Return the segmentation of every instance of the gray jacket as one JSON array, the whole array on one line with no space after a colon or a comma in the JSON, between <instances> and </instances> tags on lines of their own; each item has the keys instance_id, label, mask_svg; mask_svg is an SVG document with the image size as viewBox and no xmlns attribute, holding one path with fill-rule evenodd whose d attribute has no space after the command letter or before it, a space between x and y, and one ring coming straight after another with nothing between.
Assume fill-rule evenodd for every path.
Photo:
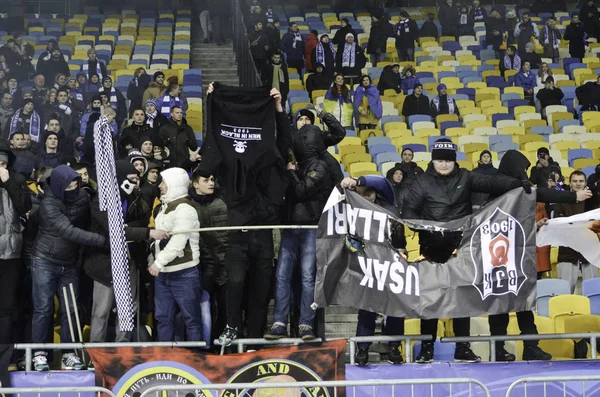
<instances>
[{"instance_id":1,"label":"gray jacket","mask_svg":"<svg viewBox=\"0 0 600 397\"><path fill-rule=\"evenodd\" d=\"M0 132L4 132L6 127L7 129L7 123L9 123L11 118L15 111L12 107L13 106L7 107L6 107L0 103Z\"/></svg>"}]
</instances>

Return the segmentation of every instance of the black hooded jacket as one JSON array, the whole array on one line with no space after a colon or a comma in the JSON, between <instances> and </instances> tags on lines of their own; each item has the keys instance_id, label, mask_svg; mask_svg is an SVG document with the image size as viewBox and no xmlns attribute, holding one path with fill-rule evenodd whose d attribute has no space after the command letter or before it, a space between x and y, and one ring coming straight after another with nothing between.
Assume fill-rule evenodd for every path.
<instances>
[{"instance_id":1,"label":"black hooded jacket","mask_svg":"<svg viewBox=\"0 0 600 397\"><path fill-rule=\"evenodd\" d=\"M397 94L402 93L401 84L402 81L400 73L394 73L392 65L389 65L384 67L383 71L382 71L378 85L378 89L380 93L380 95L384 95L384 91L387 89L394 89Z\"/></svg>"},{"instance_id":2,"label":"black hooded jacket","mask_svg":"<svg viewBox=\"0 0 600 397\"><path fill-rule=\"evenodd\" d=\"M394 167L388 170L386 174L386 177L393 187L395 198L396 203L396 207L401 214L402 204L405 196L408 191L407 186L408 182L400 165L400 163L396 163ZM403 175L403 180L399 183L395 183L393 179L393 175L394 175L396 171L402 171Z\"/></svg>"},{"instance_id":3,"label":"black hooded jacket","mask_svg":"<svg viewBox=\"0 0 600 397\"><path fill-rule=\"evenodd\" d=\"M492 177L471 172L456 165L453 171L447 176L439 175L435 170L432 161L424 174L420 176L410 185L410 189L403 202L403 219L417 219L441 222L455 220L468 215L472 213L472 205L471 196L473 192L481 192L499 195L522 185L516 179L499 176ZM462 233L458 232L446 233L436 233L421 231L419 237L422 255L435 262L444 263L460 243Z\"/></svg>"},{"instance_id":4,"label":"black hooded jacket","mask_svg":"<svg viewBox=\"0 0 600 397\"><path fill-rule=\"evenodd\" d=\"M330 88L332 81L331 75L326 73L323 66L323 72L321 73L316 72L309 75L306 82L306 87L310 97L312 97L312 92L315 90L327 90ZM313 59L316 59L314 55L313 54ZM322 66L322 64L318 64Z\"/></svg>"},{"instance_id":5,"label":"black hooded jacket","mask_svg":"<svg viewBox=\"0 0 600 397\"><path fill-rule=\"evenodd\" d=\"M127 149L124 147L129 144L135 146L142 137L146 136L152 139L158 136L155 129L151 127L144 122L141 126L134 123L123 129L119 141L119 153L121 157L127 156Z\"/></svg>"}]
</instances>

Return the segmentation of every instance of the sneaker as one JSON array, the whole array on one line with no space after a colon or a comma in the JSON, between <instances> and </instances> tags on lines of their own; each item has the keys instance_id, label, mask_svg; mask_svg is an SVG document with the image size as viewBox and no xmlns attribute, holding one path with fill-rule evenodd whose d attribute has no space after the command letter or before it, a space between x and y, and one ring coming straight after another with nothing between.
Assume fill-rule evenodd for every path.
<instances>
[{"instance_id":1,"label":"sneaker","mask_svg":"<svg viewBox=\"0 0 600 397\"><path fill-rule=\"evenodd\" d=\"M433 343L429 342L423 342L419 353L416 359L416 362L420 364L432 363L434 360L434 347Z\"/></svg>"},{"instance_id":2,"label":"sneaker","mask_svg":"<svg viewBox=\"0 0 600 397\"><path fill-rule=\"evenodd\" d=\"M274 323L270 330L264 336L265 339L270 340L276 340L287 337L288 336L287 331L287 327L282 323L276 323L278 322Z\"/></svg>"},{"instance_id":3,"label":"sneaker","mask_svg":"<svg viewBox=\"0 0 600 397\"><path fill-rule=\"evenodd\" d=\"M536 345L535 346L529 345L531 346L524 346L522 358L523 361L548 361L552 359L552 355L544 351Z\"/></svg>"},{"instance_id":4,"label":"sneaker","mask_svg":"<svg viewBox=\"0 0 600 397\"><path fill-rule=\"evenodd\" d=\"M32 360L33 362L34 370L37 371L49 371L49 367L47 359L47 353L45 352L36 352Z\"/></svg>"},{"instance_id":5,"label":"sneaker","mask_svg":"<svg viewBox=\"0 0 600 397\"><path fill-rule=\"evenodd\" d=\"M234 328L227 325L225 329L221 335L219 337L219 344L223 346L230 346L233 340L237 338L238 334L238 332L237 328Z\"/></svg>"},{"instance_id":6,"label":"sneaker","mask_svg":"<svg viewBox=\"0 0 600 397\"><path fill-rule=\"evenodd\" d=\"M474 354L470 347L470 343L457 343L455 351L454 360L455 362L472 363L477 363L481 362L481 357Z\"/></svg>"},{"instance_id":7,"label":"sneaker","mask_svg":"<svg viewBox=\"0 0 600 397\"><path fill-rule=\"evenodd\" d=\"M86 368L85 367L81 360L78 356L73 353L66 353L68 354L63 354L61 361L61 370L83 370Z\"/></svg>"},{"instance_id":8,"label":"sneaker","mask_svg":"<svg viewBox=\"0 0 600 397\"><path fill-rule=\"evenodd\" d=\"M299 328L299 337L303 340L307 341L316 339L312 327L307 325L300 325Z\"/></svg>"},{"instance_id":9,"label":"sneaker","mask_svg":"<svg viewBox=\"0 0 600 397\"><path fill-rule=\"evenodd\" d=\"M508 352L503 347L499 348L498 347L496 351L495 358L496 362L512 362L516 360L516 356L515 355Z\"/></svg>"},{"instance_id":10,"label":"sneaker","mask_svg":"<svg viewBox=\"0 0 600 397\"><path fill-rule=\"evenodd\" d=\"M359 348L356 354L355 355L355 361L358 366L365 366L368 364L368 360L369 356L368 348Z\"/></svg>"},{"instance_id":11,"label":"sneaker","mask_svg":"<svg viewBox=\"0 0 600 397\"><path fill-rule=\"evenodd\" d=\"M390 346L390 348L388 354L388 359L389 363L397 365L398 364L403 364L404 362L402 355L399 349L399 346Z\"/></svg>"}]
</instances>

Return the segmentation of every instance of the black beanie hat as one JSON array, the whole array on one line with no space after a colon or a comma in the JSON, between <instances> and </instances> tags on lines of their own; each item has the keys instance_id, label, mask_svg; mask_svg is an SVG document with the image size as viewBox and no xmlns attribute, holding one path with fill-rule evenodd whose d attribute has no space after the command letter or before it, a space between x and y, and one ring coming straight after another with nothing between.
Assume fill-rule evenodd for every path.
<instances>
[{"instance_id":1,"label":"black beanie hat","mask_svg":"<svg viewBox=\"0 0 600 397\"><path fill-rule=\"evenodd\" d=\"M302 109L298 111L296 115L296 120L300 118L301 116L305 116L309 118L312 124L314 125L315 120L315 116L313 112L307 109Z\"/></svg>"},{"instance_id":2,"label":"black beanie hat","mask_svg":"<svg viewBox=\"0 0 600 397\"><path fill-rule=\"evenodd\" d=\"M549 156L550 153L549 152L548 148L544 147L539 147L537 151L537 156L539 157L540 154L545 154Z\"/></svg>"},{"instance_id":3,"label":"black beanie hat","mask_svg":"<svg viewBox=\"0 0 600 397\"><path fill-rule=\"evenodd\" d=\"M443 138L436 141L433 146L432 153L432 160L439 160L456 161L456 150L454 145L450 139Z\"/></svg>"},{"instance_id":4,"label":"black beanie hat","mask_svg":"<svg viewBox=\"0 0 600 397\"><path fill-rule=\"evenodd\" d=\"M486 154L490 155L490 159L492 157L491 152L488 150L483 150L480 155L479 161L480 160L481 160L484 154Z\"/></svg>"}]
</instances>

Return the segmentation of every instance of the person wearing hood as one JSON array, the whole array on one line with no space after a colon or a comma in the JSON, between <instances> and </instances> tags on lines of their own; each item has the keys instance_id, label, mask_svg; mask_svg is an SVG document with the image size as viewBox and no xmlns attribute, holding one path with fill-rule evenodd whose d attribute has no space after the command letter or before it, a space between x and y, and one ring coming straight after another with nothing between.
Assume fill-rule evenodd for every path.
<instances>
[{"instance_id":1,"label":"person wearing hood","mask_svg":"<svg viewBox=\"0 0 600 397\"><path fill-rule=\"evenodd\" d=\"M154 162L148 163L148 170L146 174L143 178L140 187L140 193L142 198L148 205L151 209L153 207L155 202L160 196L160 191L158 187L160 183L159 179L160 177L161 166Z\"/></svg>"},{"instance_id":2,"label":"person wearing hood","mask_svg":"<svg viewBox=\"0 0 600 397\"><path fill-rule=\"evenodd\" d=\"M113 87L113 83L111 78L109 76L105 76L102 81L102 86L99 90L100 93L104 92L109 96L109 100L112 107L116 110L117 114L116 120L118 127L122 126L123 123L127 116L127 108L124 96L123 95L120 90Z\"/></svg>"},{"instance_id":3,"label":"person wearing hood","mask_svg":"<svg viewBox=\"0 0 600 397\"><path fill-rule=\"evenodd\" d=\"M147 124L156 131L159 131L161 127L169 122L169 119L160 113L159 113L156 101L152 99L148 99L144 104L146 125Z\"/></svg>"},{"instance_id":4,"label":"person wearing hood","mask_svg":"<svg viewBox=\"0 0 600 397\"><path fill-rule=\"evenodd\" d=\"M186 116L185 105L183 100L181 97L181 86L176 82L170 82L166 92L164 96L160 97L156 100L156 106L158 111L165 117L170 118L172 108L176 106L182 109L184 119Z\"/></svg>"},{"instance_id":5,"label":"person wearing hood","mask_svg":"<svg viewBox=\"0 0 600 397\"><path fill-rule=\"evenodd\" d=\"M149 99L156 100L163 96L167 89L164 83L165 81L165 75L162 71L158 71L154 73L152 82L150 82L143 95L142 102L144 105Z\"/></svg>"},{"instance_id":6,"label":"person wearing hood","mask_svg":"<svg viewBox=\"0 0 600 397\"><path fill-rule=\"evenodd\" d=\"M326 69L324 65L318 62L315 67L315 72L309 75L306 81L306 89L312 99L312 91L319 90L328 90L332 83L332 77L326 73Z\"/></svg>"},{"instance_id":7,"label":"person wearing hood","mask_svg":"<svg viewBox=\"0 0 600 397\"><path fill-rule=\"evenodd\" d=\"M380 95L384 95L385 90L392 89L398 94L402 93L401 85L402 81L400 70L400 65L397 63L393 63L392 65L388 65L384 67L379 79L378 88Z\"/></svg>"},{"instance_id":8,"label":"person wearing hood","mask_svg":"<svg viewBox=\"0 0 600 397\"><path fill-rule=\"evenodd\" d=\"M10 92L4 91L2 94L0 105L0 131L6 131L7 128L10 128L10 121L15 111L13 107L13 96Z\"/></svg>"},{"instance_id":9,"label":"person wearing hood","mask_svg":"<svg viewBox=\"0 0 600 397\"><path fill-rule=\"evenodd\" d=\"M463 5L464 6L460 6L458 14L458 33L459 37L465 35L473 35L474 21L469 11L467 6Z\"/></svg>"},{"instance_id":10,"label":"person wearing hood","mask_svg":"<svg viewBox=\"0 0 600 397\"><path fill-rule=\"evenodd\" d=\"M37 70L38 72L43 74L47 83L50 84L55 81L56 76L60 74L66 75L70 75L70 70L68 65L62 53L58 47L56 47L52 50L52 54L49 60L44 62L42 65L38 65Z\"/></svg>"},{"instance_id":11,"label":"person wearing hood","mask_svg":"<svg viewBox=\"0 0 600 397\"><path fill-rule=\"evenodd\" d=\"M182 108L178 106L174 106L171 110L171 118L168 123L162 126L159 131L159 135L169 150L170 156L171 164L177 167L186 164L190 159L190 155L189 151L197 152L198 146L193 129L187 123L184 117Z\"/></svg>"},{"instance_id":12,"label":"person wearing hood","mask_svg":"<svg viewBox=\"0 0 600 397\"><path fill-rule=\"evenodd\" d=\"M0 337L3 343L15 343L17 335L13 335L13 319L18 303L17 299L20 274L22 267L22 252L21 248L23 244L23 227L19 217L25 217L32 205L30 196L27 192L24 178L10 170L15 162L15 156L11 151L6 141L0 141L0 200L2 204L0 239L0 285L2 292L2 297L0 305Z\"/></svg>"},{"instance_id":13,"label":"person wearing hood","mask_svg":"<svg viewBox=\"0 0 600 397\"><path fill-rule=\"evenodd\" d=\"M130 101L129 107L130 111L129 116L131 117L133 114L133 110L137 109L142 108L142 104L144 92L148 87L150 83L150 76L146 72L144 68L141 67L136 69L134 76L128 87L127 93L127 97Z\"/></svg>"},{"instance_id":14,"label":"person wearing hood","mask_svg":"<svg viewBox=\"0 0 600 397\"><path fill-rule=\"evenodd\" d=\"M170 152L168 148L166 148L162 139L160 136L157 135L152 138L153 150L153 162L162 170L169 167L171 163L169 156L170 156ZM189 165L189 163L186 164Z\"/></svg>"},{"instance_id":15,"label":"person wearing hood","mask_svg":"<svg viewBox=\"0 0 600 397\"><path fill-rule=\"evenodd\" d=\"M392 186L386 178L376 175L369 175L356 178L344 178L339 185L344 189L354 190L368 201L382 207L392 214L401 215L395 206L395 195ZM375 335L377 313L361 309L358 313L356 336L371 336ZM391 244L406 260L407 256L404 225L398 222L391 222ZM399 317L387 316L382 331L382 335L404 335L404 318ZM370 342L357 343L358 349L355 355L355 360L359 367L368 365ZM388 342L388 361L392 364L403 364L403 359L398 341Z\"/></svg>"},{"instance_id":16,"label":"person wearing hood","mask_svg":"<svg viewBox=\"0 0 600 397\"><path fill-rule=\"evenodd\" d=\"M394 26L395 46L400 62L408 61L414 63L415 41L418 41L420 33L417 23L412 19L411 19L407 11L400 11L400 21Z\"/></svg>"},{"instance_id":17,"label":"person wearing hood","mask_svg":"<svg viewBox=\"0 0 600 397\"><path fill-rule=\"evenodd\" d=\"M94 48L90 48L87 52L88 59L82 63L80 68L80 72L84 73L89 79L91 72L97 74L101 80L108 75L106 65L101 61L97 57L96 51Z\"/></svg>"},{"instance_id":18,"label":"person wearing hood","mask_svg":"<svg viewBox=\"0 0 600 397\"><path fill-rule=\"evenodd\" d=\"M558 163L554 161L550 155L548 148L544 147L540 147L537 151L537 159L536 166L531 169L529 180L533 185L539 185L544 186L547 182L549 175L549 167L552 165L558 165Z\"/></svg>"},{"instance_id":19,"label":"person wearing hood","mask_svg":"<svg viewBox=\"0 0 600 397\"><path fill-rule=\"evenodd\" d=\"M458 29L459 21L458 17L459 13L458 8L453 4L453 0L444 0L440 5L438 13L439 18L442 29L441 36L449 36L456 37L458 33Z\"/></svg>"},{"instance_id":20,"label":"person wearing hood","mask_svg":"<svg viewBox=\"0 0 600 397\"><path fill-rule=\"evenodd\" d=\"M336 54L336 49L332 42L327 34L323 34L317 44L312 53L312 58L315 68L315 73L321 73L330 78L331 79L335 70ZM322 66L323 70L322 73L317 71L319 64Z\"/></svg>"},{"instance_id":21,"label":"person wearing hood","mask_svg":"<svg viewBox=\"0 0 600 397\"><path fill-rule=\"evenodd\" d=\"M461 218L472 213L471 193L476 192L495 194L499 195L524 185L523 182L504 176L489 176L459 168L456 162L456 150L454 144L448 139L444 138L435 142L432 151L432 160L428 166L427 171L413 181L403 203L403 218L408 219L418 219L445 222ZM433 263L444 263L450 258L462 239L462 232L443 233L426 231L419 231L420 254ZM468 343L457 343L454 358L465 362L480 362L480 358L473 353ZM430 363L434 358L433 341L422 342L421 350L417 358L417 363ZM455 336L470 336L470 318L453 319ZM436 339L438 319L421 320L421 334L430 335Z\"/></svg>"},{"instance_id":22,"label":"person wearing hood","mask_svg":"<svg viewBox=\"0 0 600 397\"><path fill-rule=\"evenodd\" d=\"M313 29L306 37L306 40L304 48L305 69L308 71L313 71L315 66L314 60L312 56L317 45L319 41L318 36L318 31Z\"/></svg>"},{"instance_id":23,"label":"person wearing hood","mask_svg":"<svg viewBox=\"0 0 600 397\"><path fill-rule=\"evenodd\" d=\"M268 47L273 51L281 48L280 24L280 22L276 17L272 23L268 22L266 26L265 30L268 40Z\"/></svg>"},{"instance_id":24,"label":"person wearing hood","mask_svg":"<svg viewBox=\"0 0 600 397\"><path fill-rule=\"evenodd\" d=\"M428 13L427 18L421 26L419 33L420 37L432 37L437 40L439 33L437 25L435 23L435 13Z\"/></svg>"},{"instance_id":25,"label":"person wearing hood","mask_svg":"<svg viewBox=\"0 0 600 397\"><path fill-rule=\"evenodd\" d=\"M598 10L598 6L594 4L594 0L587 0L584 6L580 9L579 16L580 21L583 23L583 27L588 36L594 38L598 38L599 34L600 26L600 13Z\"/></svg>"},{"instance_id":26,"label":"person wearing hood","mask_svg":"<svg viewBox=\"0 0 600 397\"><path fill-rule=\"evenodd\" d=\"M298 74L302 76L302 70L304 66L305 41L300 33L296 22L290 22L288 32L283 35L281 42L281 48L286 56L286 61L289 67L296 69Z\"/></svg>"},{"instance_id":27,"label":"person wearing hood","mask_svg":"<svg viewBox=\"0 0 600 397\"><path fill-rule=\"evenodd\" d=\"M437 88L438 95L433 98L431 102L431 115L434 120L438 115L449 114L455 114L458 116L460 116L459 110L455 100L451 97L447 95L447 88L445 84L439 84Z\"/></svg>"},{"instance_id":28,"label":"person wearing hood","mask_svg":"<svg viewBox=\"0 0 600 397\"><path fill-rule=\"evenodd\" d=\"M202 287L204 292L202 300L204 300L206 292L210 298L212 324L211 328L212 332L211 340L217 339L225 327L227 322L226 302L227 282L227 274L225 263L228 247L229 231L202 232L200 236L200 254ZM190 196L197 212L199 221L203 228L220 227L229 226L227 207L221 193L216 184L214 176L206 174L201 169L194 172L192 176L192 186L189 191Z\"/></svg>"},{"instance_id":29,"label":"person wearing hood","mask_svg":"<svg viewBox=\"0 0 600 397\"><path fill-rule=\"evenodd\" d=\"M358 37L356 33L350 24L348 18L342 18L340 22L341 28L337 30L332 41L337 47L337 53L344 49L344 46L347 40L347 35L350 34L352 35L354 39L353 42L358 43Z\"/></svg>"},{"instance_id":30,"label":"person wearing hood","mask_svg":"<svg viewBox=\"0 0 600 397\"><path fill-rule=\"evenodd\" d=\"M539 31L536 23L534 23L531 19L528 12L522 13L522 20L516 26L514 31L514 35L517 41L518 46L520 55L524 53L525 51L526 44L530 42L532 37L539 38Z\"/></svg>"},{"instance_id":31,"label":"person wearing hood","mask_svg":"<svg viewBox=\"0 0 600 397\"><path fill-rule=\"evenodd\" d=\"M529 100L531 105L533 105L533 100L534 90L537 85L536 79L536 75L531 72L531 64L527 61L523 63L521 71L515 75L515 79L514 82L516 87L522 87L524 91L524 95L525 99Z\"/></svg>"},{"instance_id":32,"label":"person wearing hood","mask_svg":"<svg viewBox=\"0 0 600 397\"><path fill-rule=\"evenodd\" d=\"M189 231L171 235L171 237L163 242L154 244L154 261L148 268L149 273L155 277L155 316L157 323L157 336L159 341L174 341L176 325L175 316L177 308L182 313L188 341L202 341L201 308L200 304L202 292L199 267L200 249L199 245L200 233L194 230L199 228L198 214L191 201L188 193L189 183L189 177L186 171L180 168L172 168L161 172L162 181L159 186L162 205L159 212L155 218L155 227L168 233L178 230Z\"/></svg>"},{"instance_id":33,"label":"person wearing hood","mask_svg":"<svg viewBox=\"0 0 600 397\"><path fill-rule=\"evenodd\" d=\"M52 53L55 48L58 48L58 44L56 40L54 39L53 39L48 40L48 41L46 49L39 55L37 64L36 65L38 71L38 73L41 67L43 69L45 63L49 61L52 56Z\"/></svg>"},{"instance_id":34,"label":"person wearing hood","mask_svg":"<svg viewBox=\"0 0 600 397\"><path fill-rule=\"evenodd\" d=\"M79 188L80 176L67 165L60 165L53 169L47 183L50 188L45 190L37 215L38 232L33 245L33 259L31 267L34 311L32 325L32 342L37 343L47 343L49 339L54 308L54 295L62 296L62 288L72 284L76 297L78 296L80 274L78 265L82 246L101 247L108 245L108 240L105 236L85 230L89 215L89 196ZM66 308L63 300L59 298L61 318L61 341L73 343L69 330L68 314L71 318L75 315L73 304ZM61 370L83 370L84 366L80 359L73 352L62 354ZM34 370L46 372L49 368L45 351L37 351L33 358Z\"/></svg>"},{"instance_id":35,"label":"person wearing hood","mask_svg":"<svg viewBox=\"0 0 600 397\"><path fill-rule=\"evenodd\" d=\"M348 32L345 43L339 46L336 56L336 69L348 79L357 78L361 73L362 68L366 65L366 59L362 47L354 39L354 35Z\"/></svg>"},{"instance_id":36,"label":"person wearing hood","mask_svg":"<svg viewBox=\"0 0 600 397\"><path fill-rule=\"evenodd\" d=\"M404 176L404 172L402 170L401 163L397 163L394 167L389 169L386 174L386 178L391 184L394 190L395 201L395 205L398 210L398 212L401 216L402 210L402 205L404 197L408 191L406 187L407 185L407 181Z\"/></svg>"},{"instance_id":37,"label":"person wearing hood","mask_svg":"<svg viewBox=\"0 0 600 397\"><path fill-rule=\"evenodd\" d=\"M12 136L15 132L29 133L32 138L35 142L39 141L42 126L40 116L34 109L34 103L33 99L24 99L22 108L17 110L12 117L9 124L7 124L8 129L7 134L2 134L6 137Z\"/></svg>"},{"instance_id":38,"label":"person wearing hood","mask_svg":"<svg viewBox=\"0 0 600 397\"><path fill-rule=\"evenodd\" d=\"M395 166L399 166L402 171L404 176L408 181L413 182L419 175L424 173L423 169L419 167L416 163L412 161L414 157L414 153L412 149L408 148L404 148L401 153L402 159L402 163L396 163Z\"/></svg>"},{"instance_id":39,"label":"person wearing hood","mask_svg":"<svg viewBox=\"0 0 600 397\"><path fill-rule=\"evenodd\" d=\"M310 110L304 109L299 111L296 123L296 130L292 135L292 150L296 162L289 162L287 166L291 181L285 197L286 216L288 224L317 225L321 214L331 191L342 178L339 166L336 173L331 174L328 169L328 164L321 158L327 147L323 138L323 131L314 125L314 115ZM299 265L301 274L301 295L299 329L299 337L305 340L315 339L313 328L314 324L314 311L311 307L314 295L316 271L316 229L290 229L282 231L279 258L276 270L275 302L274 311L274 324L264 336L268 341L287 337L287 323L290 306L290 293L292 289L292 280L293 270ZM341 126L336 122L329 120L338 130ZM325 120L330 115L320 114Z\"/></svg>"},{"instance_id":40,"label":"person wearing hood","mask_svg":"<svg viewBox=\"0 0 600 397\"><path fill-rule=\"evenodd\" d=\"M166 231L158 229L151 229L147 227L151 210L145 201L141 199L139 190L140 176L135 168L127 160L120 160L115 163L117 181L122 205L124 209L125 236L131 254L129 258L129 276L131 283L132 296L137 296L137 291L139 287L138 268L143 271L146 267L145 258L133 254L141 248L142 252L146 251L144 241L149 240L161 241L170 237ZM106 247L91 248L87 253L83 267L86 273L94 280L93 291L93 303L91 317L91 325L90 342L108 342L107 335L109 320L114 304L114 296L110 249ZM108 212L100 210L100 199L97 195L91 203L91 231L103 236L108 240L109 232L109 223ZM115 342L132 342L135 332L120 331L117 317ZM141 332L141 341L151 341L143 325L138 324L138 328ZM134 310L136 310L137 301L134 298Z\"/></svg>"},{"instance_id":41,"label":"person wearing hood","mask_svg":"<svg viewBox=\"0 0 600 397\"><path fill-rule=\"evenodd\" d=\"M385 15L381 12L376 12L371 16L372 22L367 47L367 51L370 56L370 61L375 68L379 62L384 62L386 55L387 41L389 37L394 37L394 28L392 24L390 24Z\"/></svg>"},{"instance_id":42,"label":"person wearing hood","mask_svg":"<svg viewBox=\"0 0 600 397\"><path fill-rule=\"evenodd\" d=\"M75 111L79 112L83 112L85 109L85 100L84 96L77 87L77 81L73 76L68 76L65 82L65 87L68 89L70 101L73 106Z\"/></svg>"},{"instance_id":43,"label":"person wearing hood","mask_svg":"<svg viewBox=\"0 0 600 397\"><path fill-rule=\"evenodd\" d=\"M566 28L563 38L569 41L569 53L571 57L578 58L581 60L585 57L588 36L586 32L583 24L580 20L579 15L573 15L571 21L571 22Z\"/></svg>"},{"instance_id":44,"label":"person wearing hood","mask_svg":"<svg viewBox=\"0 0 600 397\"><path fill-rule=\"evenodd\" d=\"M363 75L361 78L361 83L355 92L353 102L355 113L355 123L359 128L360 130L377 128L376 127L383 114L382 104L379 92L376 87L372 85L371 78L367 75Z\"/></svg>"},{"instance_id":45,"label":"person wearing hood","mask_svg":"<svg viewBox=\"0 0 600 397\"><path fill-rule=\"evenodd\" d=\"M275 49L271 57L271 61L266 70L266 81L271 87L280 91L282 98L282 102L286 103L289 90L289 80L288 67L283 59L283 55L279 49Z\"/></svg>"},{"instance_id":46,"label":"person wearing hood","mask_svg":"<svg viewBox=\"0 0 600 397\"><path fill-rule=\"evenodd\" d=\"M411 65L406 65L403 70L404 77L401 84L403 93L408 96L410 90L414 90L417 85L421 85L420 80L416 76L416 72L415 68Z\"/></svg>"},{"instance_id":47,"label":"person wearing hood","mask_svg":"<svg viewBox=\"0 0 600 397\"><path fill-rule=\"evenodd\" d=\"M137 171L139 173L140 177L144 177L148 169L148 159L136 148L130 150L128 154L127 159Z\"/></svg>"},{"instance_id":48,"label":"person wearing hood","mask_svg":"<svg viewBox=\"0 0 600 397\"><path fill-rule=\"evenodd\" d=\"M133 116L131 124L123 129L120 135L118 146L120 155L123 156L138 143L141 138L145 136L151 139L157 135L156 130L147 123L145 112L140 108L133 109Z\"/></svg>"},{"instance_id":49,"label":"person wearing hood","mask_svg":"<svg viewBox=\"0 0 600 397\"><path fill-rule=\"evenodd\" d=\"M544 203L574 203L584 201L591 197L591 192L585 189L575 192L558 191L546 188L536 188L535 192L538 205L536 212L536 222L543 221L543 215L546 211L539 211L540 206L543 210ZM498 169L498 174L509 177L515 180L528 183L531 190L531 183L527 179L527 170L531 164L523 154L515 150L509 150L503 156ZM553 357L538 347L538 341L524 341L523 361L540 360L549 360ZM534 314L530 311L516 312L516 314L521 334L538 334L534 320ZM506 335L509 321L509 314L489 315L489 322L491 335ZM515 356L504 349L504 342L496 342L496 361L515 361ZM549 251L544 253L539 251L544 251L545 247L538 247L536 257L537 265L539 271L540 260L549 259ZM490 196L489 202L495 199L499 194ZM544 150L539 154L545 154Z\"/></svg>"},{"instance_id":50,"label":"person wearing hood","mask_svg":"<svg viewBox=\"0 0 600 397\"><path fill-rule=\"evenodd\" d=\"M494 167L492 159L492 155L489 150L485 150L480 153L480 157L477 164L477 167L473 169L473 172L479 173L484 175L493 176L497 174L498 170ZM472 200L473 210L479 209L482 205L488 201L489 194L484 193L474 192L472 195Z\"/></svg>"},{"instance_id":51,"label":"person wearing hood","mask_svg":"<svg viewBox=\"0 0 600 397\"><path fill-rule=\"evenodd\" d=\"M485 23L488 17L485 8L480 5L480 1L478 0L474 0L473 2L473 6L470 11L470 16L471 20L475 23L479 22L483 22Z\"/></svg>"},{"instance_id":52,"label":"person wearing hood","mask_svg":"<svg viewBox=\"0 0 600 397\"><path fill-rule=\"evenodd\" d=\"M410 116L419 114L426 115L430 115L431 109L429 98L425 95L423 95L423 89L422 84L419 83L414 86L413 93L405 98L402 110L402 114L407 120Z\"/></svg>"},{"instance_id":53,"label":"person wearing hood","mask_svg":"<svg viewBox=\"0 0 600 397\"><path fill-rule=\"evenodd\" d=\"M497 9L492 9L491 15L485 19L486 33L486 45L490 45L493 47L497 59L502 59L502 52L501 48L506 38L507 30L505 22L500 13Z\"/></svg>"}]
</instances>

